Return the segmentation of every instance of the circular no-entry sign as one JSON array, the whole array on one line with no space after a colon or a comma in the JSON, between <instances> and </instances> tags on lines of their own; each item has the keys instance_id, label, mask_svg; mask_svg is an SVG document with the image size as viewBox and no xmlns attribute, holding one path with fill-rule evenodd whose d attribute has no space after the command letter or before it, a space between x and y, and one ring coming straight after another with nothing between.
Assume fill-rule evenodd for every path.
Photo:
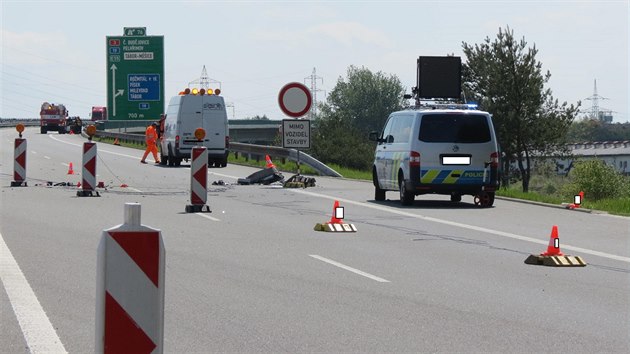
<instances>
[{"instance_id":1,"label":"circular no-entry sign","mask_svg":"<svg viewBox=\"0 0 630 354\"><path fill-rule=\"evenodd\" d=\"M280 90L278 98L279 105L282 111L287 115L294 118L298 118L303 116L310 110L312 102L310 91L304 84L293 82L286 85Z\"/></svg>"}]
</instances>

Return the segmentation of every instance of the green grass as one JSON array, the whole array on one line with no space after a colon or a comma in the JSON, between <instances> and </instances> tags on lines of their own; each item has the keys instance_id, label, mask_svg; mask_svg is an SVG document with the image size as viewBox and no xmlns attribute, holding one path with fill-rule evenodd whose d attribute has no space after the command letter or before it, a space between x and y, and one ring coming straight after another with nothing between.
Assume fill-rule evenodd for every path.
<instances>
[{"instance_id":1,"label":"green grass","mask_svg":"<svg viewBox=\"0 0 630 354\"><path fill-rule=\"evenodd\" d=\"M256 158L246 160L245 157L240 153L237 159L234 154L230 154L228 157L228 163L264 168L266 165L266 161L264 157L259 158L257 162ZM287 160L283 163L280 159L275 159L271 158L273 163L279 171L297 173L297 163L293 161ZM309 166L302 163L300 165L300 173L307 175L318 175L318 172Z\"/></svg>"},{"instance_id":2,"label":"green grass","mask_svg":"<svg viewBox=\"0 0 630 354\"><path fill-rule=\"evenodd\" d=\"M339 173L345 178L361 180L367 180L372 181L372 175L371 171L353 170L355 169L346 168L336 164L326 164L331 168Z\"/></svg>"},{"instance_id":3,"label":"green grass","mask_svg":"<svg viewBox=\"0 0 630 354\"><path fill-rule=\"evenodd\" d=\"M531 192L525 193L521 191L520 187L506 189L502 188L496 192L496 195L501 196L512 198L521 199L539 202L559 205L563 202L571 202L568 200L562 200L562 198L552 195L542 194L535 192Z\"/></svg>"},{"instance_id":4,"label":"green grass","mask_svg":"<svg viewBox=\"0 0 630 354\"><path fill-rule=\"evenodd\" d=\"M521 183L511 185L508 189L502 188L496 192L497 195L506 197L539 202L557 205L561 205L561 203L573 203L573 198L564 198L554 194L546 194L533 191L526 193L522 192ZM625 216L630 216L630 197L622 197L614 199L588 200L586 197L581 206L582 208L608 212L611 214Z\"/></svg>"},{"instance_id":5,"label":"green grass","mask_svg":"<svg viewBox=\"0 0 630 354\"><path fill-rule=\"evenodd\" d=\"M145 143L136 143L120 141L119 144L120 146L127 147L144 150L146 147ZM98 142L110 144L114 144L113 143L115 139L114 138L104 137L97 137L93 139L93 141Z\"/></svg>"},{"instance_id":6,"label":"green grass","mask_svg":"<svg viewBox=\"0 0 630 354\"><path fill-rule=\"evenodd\" d=\"M604 199L596 201L591 201L585 200L583 204L583 208L598 210L603 210L615 215L630 216L630 197L624 197L626 198L608 199Z\"/></svg>"}]
</instances>

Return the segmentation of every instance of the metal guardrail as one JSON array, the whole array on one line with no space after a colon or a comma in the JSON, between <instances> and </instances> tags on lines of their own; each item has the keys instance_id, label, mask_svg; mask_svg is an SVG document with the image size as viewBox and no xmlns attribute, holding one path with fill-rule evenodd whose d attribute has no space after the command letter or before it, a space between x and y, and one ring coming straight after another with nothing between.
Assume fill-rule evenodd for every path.
<instances>
[{"instance_id":1,"label":"metal guardrail","mask_svg":"<svg viewBox=\"0 0 630 354\"><path fill-rule=\"evenodd\" d=\"M23 124L25 126L37 126L41 125L39 120L27 119L0 119L0 128L13 127L14 127L19 123Z\"/></svg>"},{"instance_id":2,"label":"metal guardrail","mask_svg":"<svg viewBox=\"0 0 630 354\"><path fill-rule=\"evenodd\" d=\"M276 158L287 159L294 161L298 161L298 150L294 149L288 149L280 147L230 142L229 151L245 155L249 158L260 158L264 159L264 155L270 155L272 159ZM300 152L299 155L300 162L308 165L317 171L322 175L336 177L343 177L343 176L323 163L304 152ZM99 137L118 138L121 142L138 143L142 144L145 140L144 135L101 131L97 131L96 136Z\"/></svg>"}]
</instances>

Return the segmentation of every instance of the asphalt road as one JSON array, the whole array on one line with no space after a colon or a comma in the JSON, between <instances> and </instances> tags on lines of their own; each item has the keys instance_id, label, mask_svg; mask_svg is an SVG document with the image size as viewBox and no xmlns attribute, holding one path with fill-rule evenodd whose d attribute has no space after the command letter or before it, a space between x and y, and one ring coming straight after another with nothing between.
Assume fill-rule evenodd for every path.
<instances>
[{"instance_id":1,"label":"asphalt road","mask_svg":"<svg viewBox=\"0 0 630 354\"><path fill-rule=\"evenodd\" d=\"M122 223L125 202L139 202L142 206L142 223L161 230L166 252L164 351L170 353L223 352L630 352L630 218L591 214L500 200L490 209L475 208L469 195L455 205L442 196L419 196L412 207L400 207L397 194L389 191L386 202L374 202L371 183L319 177L315 188L286 190L278 186L238 186L236 180L257 170L237 165L208 169L210 214L188 214L183 211L189 200L190 169L139 164L142 151L98 144L97 180L106 183L100 198L76 198L76 187L46 186L47 182L80 182L82 137L50 133L41 136L36 128L28 128L24 136L28 139L27 175L28 187L12 187L14 129L0 129L1 154L0 186L3 286L0 292L0 352L28 353L42 337L43 350L63 349L75 353L94 352L95 332L96 250L103 230ZM581 268L555 268L523 264L528 255L545 251L552 226L557 224L563 253L582 257L589 265ZM330 220L334 199L345 207L346 221L358 227L357 234L313 232L314 224ZM37 301L18 301L30 298L25 289L11 300L7 288L14 285L14 273L7 271L10 258L14 259ZM36 303L40 303L45 323L24 331L19 322L24 313L38 313ZM76 174L67 175L70 161ZM209 185L223 179L225 186Z\"/></svg>"}]
</instances>

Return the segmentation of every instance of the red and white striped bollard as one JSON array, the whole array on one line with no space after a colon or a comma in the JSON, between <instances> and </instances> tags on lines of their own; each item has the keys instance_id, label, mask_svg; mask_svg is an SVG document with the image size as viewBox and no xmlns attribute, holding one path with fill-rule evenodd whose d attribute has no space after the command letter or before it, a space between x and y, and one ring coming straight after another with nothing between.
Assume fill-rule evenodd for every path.
<instances>
[{"instance_id":1,"label":"red and white striped bollard","mask_svg":"<svg viewBox=\"0 0 630 354\"><path fill-rule=\"evenodd\" d=\"M82 183L81 188L83 189L77 192L77 196L81 197L92 196L100 197L100 194L95 190L96 186L96 164L97 148L96 143L89 141L83 144L82 173Z\"/></svg>"},{"instance_id":2,"label":"red and white striped bollard","mask_svg":"<svg viewBox=\"0 0 630 354\"><path fill-rule=\"evenodd\" d=\"M165 252L160 230L155 229L141 224L141 205L137 203L126 203L124 211L125 216L124 223L108 230L104 230L98 247L96 309L96 353L163 353L163 345L165 277Z\"/></svg>"},{"instance_id":3,"label":"red and white striped bollard","mask_svg":"<svg viewBox=\"0 0 630 354\"><path fill-rule=\"evenodd\" d=\"M22 133L24 130L24 125L20 124L16 124L16 129L19 134L19 138L16 138L14 142L14 179L11 183L11 187L20 186L27 186L26 180L26 164L27 146L27 142L25 138L22 138Z\"/></svg>"},{"instance_id":4,"label":"red and white striped bollard","mask_svg":"<svg viewBox=\"0 0 630 354\"><path fill-rule=\"evenodd\" d=\"M202 146L197 146L192 148L191 155L191 188L190 186L191 194L191 204L186 206L186 212L190 213L197 212L201 212L205 211L210 212L210 207L206 205L207 197L207 180L208 158L208 153L206 148Z\"/></svg>"}]
</instances>

